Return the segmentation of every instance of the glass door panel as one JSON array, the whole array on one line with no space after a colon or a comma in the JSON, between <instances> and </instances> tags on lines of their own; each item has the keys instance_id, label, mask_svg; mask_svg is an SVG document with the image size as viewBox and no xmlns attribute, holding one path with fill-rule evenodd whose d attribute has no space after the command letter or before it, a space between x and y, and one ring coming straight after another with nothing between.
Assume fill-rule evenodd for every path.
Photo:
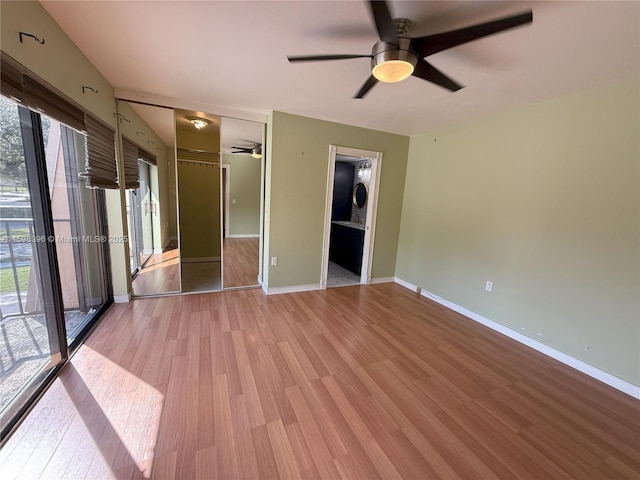
<instances>
[{"instance_id":1,"label":"glass door panel","mask_svg":"<svg viewBox=\"0 0 640 480\"><path fill-rule=\"evenodd\" d=\"M42 131L38 116L0 95L0 153L0 342L0 429L4 434L8 425L25 406L27 401L54 367L63 360L60 315L60 306L54 247L47 242L51 231L51 219L43 202L46 189L45 173L36 160L38 151L42 149Z\"/></svg>"},{"instance_id":2,"label":"glass door panel","mask_svg":"<svg viewBox=\"0 0 640 480\"><path fill-rule=\"evenodd\" d=\"M136 275L141 267L139 262L140 258L138 251L138 231L137 233L138 222L136 216L138 215L137 198L137 190L128 190L125 196L129 243L130 270L133 277Z\"/></svg>"},{"instance_id":3,"label":"glass door panel","mask_svg":"<svg viewBox=\"0 0 640 480\"><path fill-rule=\"evenodd\" d=\"M79 182L78 172L84 170L86 146L86 137L55 120L42 115L42 121L49 195L53 217L54 232L64 307L64 316L67 339L70 344L91 320L106 300L102 255L108 239L100 234L101 230L98 219L96 200L96 190L89 189Z\"/></svg>"},{"instance_id":4,"label":"glass door panel","mask_svg":"<svg viewBox=\"0 0 640 480\"><path fill-rule=\"evenodd\" d=\"M140 265L143 267L153 253L153 221L154 205L152 200L150 178L150 168L148 164L142 161L138 161L139 173L139 186L137 196L139 203L139 216L140 220L138 245L140 260Z\"/></svg>"}]
</instances>

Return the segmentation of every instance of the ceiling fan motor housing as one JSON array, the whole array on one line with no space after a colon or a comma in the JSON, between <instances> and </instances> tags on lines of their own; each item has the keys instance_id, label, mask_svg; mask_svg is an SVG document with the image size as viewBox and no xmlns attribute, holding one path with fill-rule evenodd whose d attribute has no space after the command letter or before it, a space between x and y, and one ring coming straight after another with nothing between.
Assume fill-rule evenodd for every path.
<instances>
[{"instance_id":1,"label":"ceiling fan motor housing","mask_svg":"<svg viewBox=\"0 0 640 480\"><path fill-rule=\"evenodd\" d=\"M416 66L418 58L417 52L412 48L411 37L401 34L398 37L398 44L393 44L382 41L378 41L374 46L372 50L371 68L378 80L385 81L391 83L400 80L391 80L380 77L376 75L376 67L385 63L393 61L398 62L405 62L411 65L412 69Z\"/></svg>"}]
</instances>

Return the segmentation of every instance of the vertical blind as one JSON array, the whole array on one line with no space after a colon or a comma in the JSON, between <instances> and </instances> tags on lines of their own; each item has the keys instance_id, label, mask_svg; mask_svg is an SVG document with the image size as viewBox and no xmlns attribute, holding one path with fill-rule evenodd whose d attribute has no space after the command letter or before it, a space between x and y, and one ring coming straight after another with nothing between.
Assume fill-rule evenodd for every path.
<instances>
[{"instance_id":1,"label":"vertical blind","mask_svg":"<svg viewBox=\"0 0 640 480\"><path fill-rule=\"evenodd\" d=\"M76 130L86 132L88 137L87 145L88 155L85 172L80 173L81 177L86 179L88 187L118 189L115 149L115 129L102 122L74 104L53 88L8 55L0 50L0 85L1 93L16 100L25 106L55 119Z\"/></svg>"}]
</instances>

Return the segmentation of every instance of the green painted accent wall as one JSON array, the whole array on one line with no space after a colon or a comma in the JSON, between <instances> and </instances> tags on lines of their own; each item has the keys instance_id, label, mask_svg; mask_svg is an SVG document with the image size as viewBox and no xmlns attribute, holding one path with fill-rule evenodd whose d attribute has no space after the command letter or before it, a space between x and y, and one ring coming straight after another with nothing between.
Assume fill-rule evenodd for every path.
<instances>
[{"instance_id":1,"label":"green painted accent wall","mask_svg":"<svg viewBox=\"0 0 640 480\"><path fill-rule=\"evenodd\" d=\"M320 284L329 153L329 145L334 145L383 152L372 273L372 278L394 276L409 141L408 137L274 111L271 115L267 130L266 215L264 279L269 288L302 285ZM270 266L269 258L278 256L278 266Z\"/></svg>"},{"instance_id":2,"label":"green painted accent wall","mask_svg":"<svg viewBox=\"0 0 640 480\"><path fill-rule=\"evenodd\" d=\"M632 383L640 386L640 310L639 251L640 239L639 170L640 156L639 81L635 80L513 110L475 123L444 129L411 137L399 243L396 275L402 279ZM485 292L485 281L493 281L493 293Z\"/></svg>"},{"instance_id":3,"label":"green painted accent wall","mask_svg":"<svg viewBox=\"0 0 640 480\"><path fill-rule=\"evenodd\" d=\"M179 221L180 227L180 259L210 259L220 257L220 221L219 198L220 192L219 167L178 162Z\"/></svg>"},{"instance_id":4,"label":"green painted accent wall","mask_svg":"<svg viewBox=\"0 0 640 480\"><path fill-rule=\"evenodd\" d=\"M180 129L176 129L176 143L178 148L182 148L196 150L203 150L209 152L220 152L220 142L219 129L208 128L201 130L196 130L195 127L190 130Z\"/></svg>"},{"instance_id":5,"label":"green painted accent wall","mask_svg":"<svg viewBox=\"0 0 640 480\"><path fill-rule=\"evenodd\" d=\"M180 259L218 259L221 255L220 205L220 170L218 165L213 166L190 163L178 162L179 233L180 237ZM219 133L214 134L203 131L191 131L176 129L176 147L195 150L203 150L211 152L219 152Z\"/></svg>"},{"instance_id":6,"label":"green painted accent wall","mask_svg":"<svg viewBox=\"0 0 640 480\"><path fill-rule=\"evenodd\" d=\"M262 158L257 159L245 154L222 154L222 165L229 165L230 200L229 209L229 234L232 236L236 235L259 236L260 230L260 187Z\"/></svg>"}]
</instances>

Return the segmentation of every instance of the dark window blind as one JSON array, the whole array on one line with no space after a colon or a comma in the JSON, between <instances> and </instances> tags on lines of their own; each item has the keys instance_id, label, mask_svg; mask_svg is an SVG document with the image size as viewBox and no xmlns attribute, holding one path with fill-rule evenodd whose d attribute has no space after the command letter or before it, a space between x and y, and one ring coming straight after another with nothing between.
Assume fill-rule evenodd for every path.
<instances>
[{"instance_id":1,"label":"dark window blind","mask_svg":"<svg viewBox=\"0 0 640 480\"><path fill-rule=\"evenodd\" d=\"M126 190L127 189L137 189L139 186L138 152L138 146L129 139L122 137L123 145L124 180Z\"/></svg>"},{"instance_id":2,"label":"dark window blind","mask_svg":"<svg viewBox=\"0 0 640 480\"><path fill-rule=\"evenodd\" d=\"M1 58L1 83L2 93L19 101L24 105L59 121L70 127L79 131L85 131L84 111L66 99L52 87L38 78L2 51Z\"/></svg>"},{"instance_id":3,"label":"dark window blind","mask_svg":"<svg viewBox=\"0 0 640 480\"><path fill-rule=\"evenodd\" d=\"M19 65L14 62L11 58L2 53L0 61L0 66L1 90L4 95L15 99L22 102L23 92L23 73L24 69Z\"/></svg>"},{"instance_id":4,"label":"dark window blind","mask_svg":"<svg viewBox=\"0 0 640 480\"><path fill-rule=\"evenodd\" d=\"M84 111L78 108L53 91L50 87L42 84L25 73L23 77L24 99L24 103L31 108L41 112L50 117L55 119L76 130L81 131L85 131Z\"/></svg>"},{"instance_id":5,"label":"dark window blind","mask_svg":"<svg viewBox=\"0 0 640 480\"><path fill-rule=\"evenodd\" d=\"M24 105L59 121L70 127L79 131L86 131L88 136L87 145L88 155L85 172L80 173L80 177L86 179L88 187L118 189L114 135L116 130L87 113L58 92L4 52L0 52L0 86L2 94L14 98Z\"/></svg>"},{"instance_id":6,"label":"dark window blind","mask_svg":"<svg viewBox=\"0 0 640 480\"><path fill-rule=\"evenodd\" d=\"M118 189L117 172L115 157L115 130L91 115L87 114L85 120L88 136L88 155L86 167L86 171L79 175L87 180L87 187L94 188Z\"/></svg>"},{"instance_id":7,"label":"dark window blind","mask_svg":"<svg viewBox=\"0 0 640 480\"><path fill-rule=\"evenodd\" d=\"M140 158L144 161L148 163L153 165L157 165L156 155L155 155L140 147L138 147L138 158Z\"/></svg>"}]
</instances>

